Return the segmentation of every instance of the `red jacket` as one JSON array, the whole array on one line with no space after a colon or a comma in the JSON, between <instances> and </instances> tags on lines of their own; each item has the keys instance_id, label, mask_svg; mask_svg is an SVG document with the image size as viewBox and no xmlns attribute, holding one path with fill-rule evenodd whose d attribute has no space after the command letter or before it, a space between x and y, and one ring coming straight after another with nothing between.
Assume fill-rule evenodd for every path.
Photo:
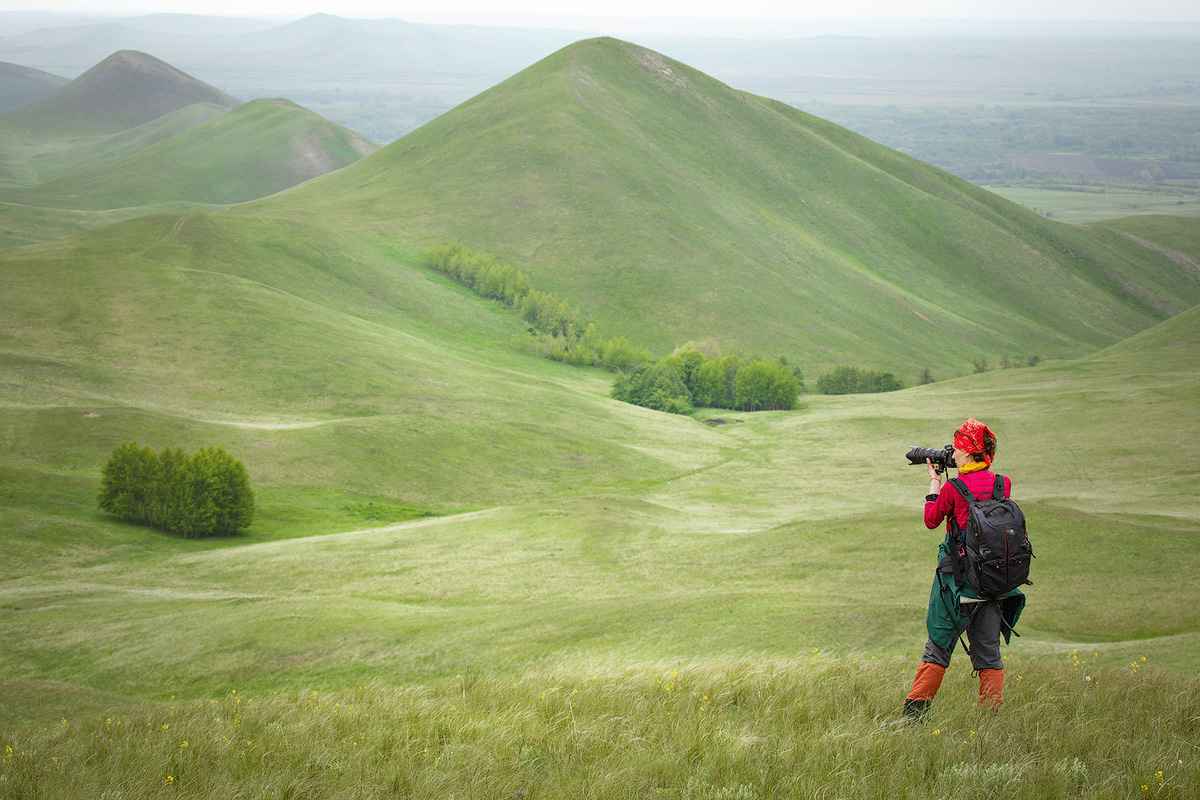
<instances>
[{"instance_id":1,"label":"red jacket","mask_svg":"<svg viewBox=\"0 0 1200 800\"><path fill-rule=\"evenodd\" d=\"M949 518L952 513L961 529L965 528L968 520L968 503L957 490L946 481L943 486L936 500L927 500L924 513L924 521L928 529L934 529L946 519L949 532ZM990 497L997 475L988 469L958 475L970 491L978 498ZM1009 498L1011 490L1010 478L1004 477L1004 496Z\"/></svg>"}]
</instances>

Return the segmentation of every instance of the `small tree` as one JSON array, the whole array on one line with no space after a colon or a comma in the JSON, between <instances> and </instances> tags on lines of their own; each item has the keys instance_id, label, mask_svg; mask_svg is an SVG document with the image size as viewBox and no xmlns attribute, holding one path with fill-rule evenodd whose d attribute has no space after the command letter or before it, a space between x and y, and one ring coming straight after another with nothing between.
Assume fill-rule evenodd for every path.
<instances>
[{"instance_id":1,"label":"small tree","mask_svg":"<svg viewBox=\"0 0 1200 800\"><path fill-rule=\"evenodd\" d=\"M98 502L101 509L125 521L143 524L152 524L156 502L157 456L154 450L131 441L122 444L115 448L103 468Z\"/></svg>"}]
</instances>

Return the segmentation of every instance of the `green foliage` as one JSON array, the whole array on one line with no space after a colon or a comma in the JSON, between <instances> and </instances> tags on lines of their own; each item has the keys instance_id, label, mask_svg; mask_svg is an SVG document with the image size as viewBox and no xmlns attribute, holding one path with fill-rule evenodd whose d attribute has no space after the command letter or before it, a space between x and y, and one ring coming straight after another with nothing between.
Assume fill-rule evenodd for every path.
<instances>
[{"instance_id":1,"label":"green foliage","mask_svg":"<svg viewBox=\"0 0 1200 800\"><path fill-rule=\"evenodd\" d=\"M821 376L817 382L817 392L830 395L890 392L904 388L902 382L891 373L863 370L850 366L844 366L835 369Z\"/></svg>"},{"instance_id":2,"label":"green foliage","mask_svg":"<svg viewBox=\"0 0 1200 800\"><path fill-rule=\"evenodd\" d=\"M158 474L160 469L158 456L152 448L139 446L135 441L121 444L114 449L102 472L98 502L101 509L125 521L142 524L150 524L160 503L158 496Z\"/></svg>"},{"instance_id":3,"label":"green foliage","mask_svg":"<svg viewBox=\"0 0 1200 800\"><path fill-rule=\"evenodd\" d=\"M759 360L750 363L737 372L734 389L734 405L744 411L773 410L792 410L795 406L801 385L793 371L784 364L775 361Z\"/></svg>"},{"instance_id":4,"label":"green foliage","mask_svg":"<svg viewBox=\"0 0 1200 800\"><path fill-rule=\"evenodd\" d=\"M642 367L632 373L618 379L612 390L612 396L625 402L670 413L689 414L692 407L692 396L676 367L666 359L648 367Z\"/></svg>"},{"instance_id":5,"label":"green foliage","mask_svg":"<svg viewBox=\"0 0 1200 800\"><path fill-rule=\"evenodd\" d=\"M694 349L676 353L650 366L644 366L616 382L612 392L613 397L625 402L674 413L690 413L693 407L725 408L746 411L773 410L789 410L794 409L802 386L798 371L788 366L785 360L774 361L758 359L748 362L735 355L713 358Z\"/></svg>"},{"instance_id":6,"label":"green foliage","mask_svg":"<svg viewBox=\"0 0 1200 800\"><path fill-rule=\"evenodd\" d=\"M132 442L126 442L114 449L103 469L98 501L101 509L127 522L150 525L190 538L232 534L251 525L255 514L254 497L244 464L219 447L201 449L190 456L179 448L165 447L160 453Z\"/></svg>"},{"instance_id":7,"label":"green foliage","mask_svg":"<svg viewBox=\"0 0 1200 800\"><path fill-rule=\"evenodd\" d=\"M498 261L492 255L470 250L458 243L427 248L420 253L421 260L428 266L452 278L483 296L497 301L517 312L528 325L533 338L527 349L539 356L579 366L601 366L611 371L628 373L653 360L648 350L631 344L623 336L605 341L580 309L553 294L534 289L524 273Z\"/></svg>"}]
</instances>

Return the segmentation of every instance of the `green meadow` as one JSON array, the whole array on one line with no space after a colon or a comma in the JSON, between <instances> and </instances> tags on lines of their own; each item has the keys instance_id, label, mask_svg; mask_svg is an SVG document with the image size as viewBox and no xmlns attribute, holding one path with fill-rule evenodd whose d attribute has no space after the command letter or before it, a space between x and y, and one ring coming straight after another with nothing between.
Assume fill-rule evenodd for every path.
<instances>
[{"instance_id":1,"label":"green meadow","mask_svg":"<svg viewBox=\"0 0 1200 800\"><path fill-rule=\"evenodd\" d=\"M1087 190L1051 189L996 186L988 188L998 195L1060 221L1077 224L1144 215L1176 215L1194 217L1200 216L1200 202L1189 189L1174 194L1169 191L1150 191L1131 188L1094 187Z\"/></svg>"},{"instance_id":2,"label":"green meadow","mask_svg":"<svg viewBox=\"0 0 1200 800\"><path fill-rule=\"evenodd\" d=\"M0 543L0 797L670 797L1194 797L1200 782L1196 663L1200 650L1200 498L1188 452L1200 438L1200 282L1194 221L1151 218L1078 228L1047 220L821 122L712 85L676 63L607 39L575 48L469 104L456 119L494 112L494 147L545 167L516 193L517 169L471 187L472 137L454 118L326 177L227 211L151 215L0 252ZM608 335L630 335L665 355L713 319L755 308L790 340L742 327L746 351L791 342L811 384L822 364L886 360L896 342L922 344L912 307L938 322L938 341L900 361L930 367L939 382L882 395L802 396L794 412L662 414L611 399L612 374L536 358L517 345L529 332L515 315L421 265L416 253L460 229L468 245L483 243L574 303L587 301ZM1011 477L1037 552L1028 606L1006 655L1005 707L995 716L977 709L969 661L959 652L927 722L902 724L899 712L925 642L924 617L940 533L920 522L927 476L902 458L909 445L941 447L968 415L986 421L1000 437L996 470ZM259 506L255 523L239 536L193 540L119 522L97 510L100 471L113 447L130 439L156 448L221 446L246 464ZM738 158L765 170L713 201L668 193L656 218L613 210L652 208L646 187L601 181L603 164L628 163L615 174L663 175L674 162L729 177L735 164L695 156L737 131L757 135ZM773 244L746 235L718 249L651 250L656 225L694 237L713 218L738 232L738 214L752 232L775 231ZM783 168L804 169L809 202L865 206L848 222L829 209L812 215L803 234L775 195ZM718 135L673 142L653 100L689 87L675 112L712 118ZM963 374L970 357L1026 353L1043 344L1038 366ZM641 320L638 292L657 281L682 290L663 318ZM774 295L811 269L803 310L840 302L819 324ZM803 239L813 256L788 271L733 252L776 253ZM528 208L559 216L561 241L537 218L506 232ZM696 283L720 290L703 312L690 310ZM589 152L594 181L580 185L573 159ZM991 262L959 262L961 238ZM776 156L793 145L831 160ZM892 226L868 227L873 212L891 214ZM514 95L544 116L517 116ZM602 128L604 98L621 125ZM890 248L896 266L868 268Z\"/></svg>"}]
</instances>

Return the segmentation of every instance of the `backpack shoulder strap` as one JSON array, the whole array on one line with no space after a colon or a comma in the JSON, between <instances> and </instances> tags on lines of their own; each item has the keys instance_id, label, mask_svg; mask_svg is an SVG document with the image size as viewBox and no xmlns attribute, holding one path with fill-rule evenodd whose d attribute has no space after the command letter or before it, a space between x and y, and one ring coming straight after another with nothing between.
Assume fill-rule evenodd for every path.
<instances>
[{"instance_id":1,"label":"backpack shoulder strap","mask_svg":"<svg viewBox=\"0 0 1200 800\"><path fill-rule=\"evenodd\" d=\"M977 502L977 499L969 489L961 478L956 477L949 479L948 483L955 488L964 499L969 503Z\"/></svg>"},{"instance_id":2,"label":"backpack shoulder strap","mask_svg":"<svg viewBox=\"0 0 1200 800\"><path fill-rule=\"evenodd\" d=\"M952 512L949 517L950 531L948 537L950 546L952 570L956 587L962 587L965 581L964 576L964 569L961 562L964 555L962 537L963 532L958 524L956 516ZM976 498L963 481L956 476L948 481L969 504L977 502Z\"/></svg>"},{"instance_id":3,"label":"backpack shoulder strap","mask_svg":"<svg viewBox=\"0 0 1200 800\"><path fill-rule=\"evenodd\" d=\"M997 474L995 480L991 496L993 500L1001 501L1004 500L1004 476Z\"/></svg>"}]
</instances>

